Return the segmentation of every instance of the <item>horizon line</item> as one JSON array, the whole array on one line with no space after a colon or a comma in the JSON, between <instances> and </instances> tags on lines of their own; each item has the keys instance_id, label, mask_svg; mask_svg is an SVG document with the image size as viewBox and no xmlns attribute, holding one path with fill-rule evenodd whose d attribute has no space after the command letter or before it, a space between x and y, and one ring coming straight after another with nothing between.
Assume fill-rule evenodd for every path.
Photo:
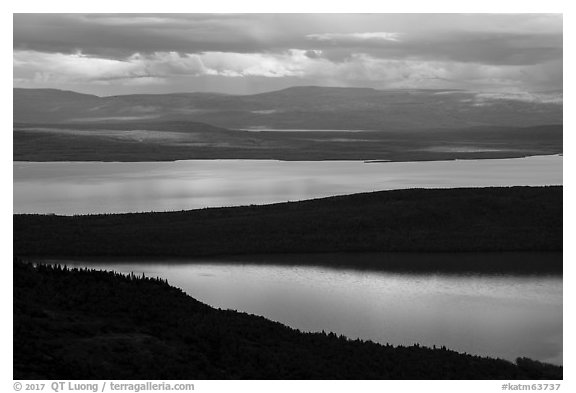
<instances>
[{"instance_id":1,"label":"horizon line","mask_svg":"<svg viewBox=\"0 0 576 393\"><path fill-rule=\"evenodd\" d=\"M332 86L308 85L296 85L280 89L276 89L257 93L247 94L243 94L227 93L211 91L177 91L161 93L132 93L124 94L102 95L87 93L75 90L44 87L13 87L13 90L50 90L64 92L68 92L102 98L118 97L123 96L152 95L160 96L165 95L209 94L227 96L253 96L295 89L317 88L322 89L338 89L359 90L388 91L423 91L477 93L498 93L511 94L534 93L555 93L559 92L563 93L563 89L541 90L508 91L490 90L475 90L452 88L388 88L380 89L368 87Z\"/></svg>"}]
</instances>

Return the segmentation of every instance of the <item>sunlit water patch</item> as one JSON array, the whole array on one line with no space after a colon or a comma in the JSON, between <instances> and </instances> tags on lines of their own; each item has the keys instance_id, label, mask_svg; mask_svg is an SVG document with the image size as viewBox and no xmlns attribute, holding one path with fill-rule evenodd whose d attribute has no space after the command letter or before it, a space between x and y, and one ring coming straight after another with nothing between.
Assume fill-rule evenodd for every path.
<instances>
[{"instance_id":1,"label":"sunlit water patch","mask_svg":"<svg viewBox=\"0 0 576 393\"><path fill-rule=\"evenodd\" d=\"M405 162L367 163L360 161L286 161L264 160L192 160L169 162L19 162L13 163L14 179L14 213L41 213L74 214L180 210L198 208L272 203L363 192L410 188L439 188L532 185L562 185L562 156L536 156L527 158L441 161L429 162Z\"/></svg>"}]
</instances>

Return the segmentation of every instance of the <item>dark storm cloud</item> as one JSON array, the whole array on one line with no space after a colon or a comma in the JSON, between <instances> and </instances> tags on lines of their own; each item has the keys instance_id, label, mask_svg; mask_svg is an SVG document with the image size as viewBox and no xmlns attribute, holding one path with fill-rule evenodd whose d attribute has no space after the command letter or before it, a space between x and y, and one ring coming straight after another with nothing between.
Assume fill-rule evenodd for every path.
<instances>
[{"instance_id":1,"label":"dark storm cloud","mask_svg":"<svg viewBox=\"0 0 576 393\"><path fill-rule=\"evenodd\" d=\"M259 39L246 19L230 17L163 15L152 16L132 15L76 15L16 14L14 18L14 48L47 52L73 53L79 51L89 55L111 57L126 57L135 53L170 52L195 53L209 51L257 52L268 46L263 40Z\"/></svg>"},{"instance_id":2,"label":"dark storm cloud","mask_svg":"<svg viewBox=\"0 0 576 393\"><path fill-rule=\"evenodd\" d=\"M434 37L417 37L406 35L396 41L370 40L362 40L336 39L321 43L315 47L323 50L324 56L334 61L340 61L355 53L364 53L378 58L411 59L471 62L482 64L507 65L532 65L556 59L561 59L563 54L561 34L546 34L542 35L509 33L460 33L456 35L446 35Z\"/></svg>"},{"instance_id":3,"label":"dark storm cloud","mask_svg":"<svg viewBox=\"0 0 576 393\"><path fill-rule=\"evenodd\" d=\"M14 48L47 52L75 53L80 51L88 55L121 58L137 53L167 52L198 53L210 51L244 53L279 52L291 49L326 50L330 59L341 59L354 53L363 53L382 58L413 58L435 60L449 60L490 64L533 64L562 57L562 34L560 21L550 20L545 28L536 16L514 16L508 29L494 28L487 19L485 27L447 26L442 23L445 18L454 19L452 15L426 16L426 27L418 29L397 22L404 20L413 21L419 16L393 15L381 15L381 24L377 23L378 15L365 15L366 23L362 26L362 15L351 15L348 21L340 15L232 15L184 14L134 15L125 14L107 15L15 14L14 19ZM532 19L535 29L545 30L535 33L524 27ZM493 15L493 21L510 17ZM480 14L474 21L490 18ZM390 34L390 39L381 38L383 34ZM435 24L429 21L436 18L439 22ZM315 23L322 18L324 23ZM400 31L389 31L388 27Z\"/></svg>"}]
</instances>

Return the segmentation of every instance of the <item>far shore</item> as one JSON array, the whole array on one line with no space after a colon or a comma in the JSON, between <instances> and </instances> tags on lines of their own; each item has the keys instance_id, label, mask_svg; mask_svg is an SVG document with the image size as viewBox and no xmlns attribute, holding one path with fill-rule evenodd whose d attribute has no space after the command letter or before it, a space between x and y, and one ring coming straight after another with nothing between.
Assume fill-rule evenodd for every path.
<instances>
[{"instance_id":1,"label":"far shore","mask_svg":"<svg viewBox=\"0 0 576 393\"><path fill-rule=\"evenodd\" d=\"M448 129L388 129L367 131L321 130L295 131L291 130L259 132L223 129L192 123L157 122L137 123L123 123L81 124L13 124L13 160L36 162L59 161L86 161L123 162L168 161L202 159L245 159L297 161L350 160L399 162L517 158L529 156L562 154L563 150L563 124L555 124L527 127L507 127L483 126Z\"/></svg>"},{"instance_id":2,"label":"far shore","mask_svg":"<svg viewBox=\"0 0 576 393\"><path fill-rule=\"evenodd\" d=\"M516 159L543 156L563 156L562 153L551 154L547 153L519 154L515 154L512 152L504 152L507 154L495 154L491 155L482 153L472 153L464 157L454 153L455 157L433 157L406 159L381 159L359 158L316 158L312 157L309 159L287 158L273 158L253 157L249 158L239 157L213 157L209 158L203 157L198 158L164 159L141 159L109 160L97 159L93 160L77 159L59 159L56 157L44 160L40 159L29 159L13 160L13 163L35 163L92 162L111 163L170 162L201 160L247 160L270 161L284 161L288 162L295 161L307 161L311 162L322 161L362 161L368 164L376 163L379 164L383 163L406 162L432 162L445 161L499 159Z\"/></svg>"}]
</instances>

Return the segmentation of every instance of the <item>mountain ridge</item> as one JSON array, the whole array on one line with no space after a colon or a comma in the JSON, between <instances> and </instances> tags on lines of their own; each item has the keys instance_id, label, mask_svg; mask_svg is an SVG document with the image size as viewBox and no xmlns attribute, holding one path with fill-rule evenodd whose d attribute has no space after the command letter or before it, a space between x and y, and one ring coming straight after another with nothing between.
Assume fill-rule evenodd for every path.
<instances>
[{"instance_id":1,"label":"mountain ridge","mask_svg":"<svg viewBox=\"0 0 576 393\"><path fill-rule=\"evenodd\" d=\"M438 92L486 93L497 93L492 91L479 91L463 89L449 88L397 88L379 89L367 87L324 86L314 85L305 85L301 86L292 86L280 89L273 90L255 93L245 94L228 93L208 91L180 91L157 93L136 93L105 95L100 95L67 89L45 88L13 87L13 90L24 91L45 91L66 92L102 98L133 96L145 96L188 95L203 95L201 94L213 95L243 97L256 96L267 94L287 91L291 91L311 89L340 90L358 90L382 92ZM528 91L524 93L554 93L561 94L563 91L559 89L541 90Z\"/></svg>"},{"instance_id":2,"label":"mountain ridge","mask_svg":"<svg viewBox=\"0 0 576 393\"><path fill-rule=\"evenodd\" d=\"M483 93L460 90L409 89L379 90L368 88L297 86L275 91L248 95L237 95L197 92L187 93L119 95L102 97L67 90L14 88L14 123L93 123L114 119L122 121L145 120L184 120L201 122L225 128L239 129L260 127L276 129L349 129L376 130L398 129L455 128L479 125L494 126L531 126L562 123L562 100L553 93L523 94Z\"/></svg>"}]
</instances>

